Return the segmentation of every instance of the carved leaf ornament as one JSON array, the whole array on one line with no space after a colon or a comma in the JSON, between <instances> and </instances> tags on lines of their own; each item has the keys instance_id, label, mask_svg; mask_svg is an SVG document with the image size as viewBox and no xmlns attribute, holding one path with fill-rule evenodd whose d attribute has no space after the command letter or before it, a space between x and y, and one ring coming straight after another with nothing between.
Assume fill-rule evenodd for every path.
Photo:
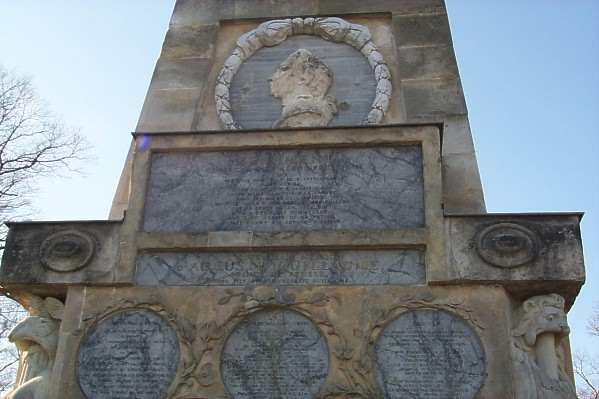
<instances>
[{"instance_id":1,"label":"carved leaf ornament","mask_svg":"<svg viewBox=\"0 0 599 399\"><path fill-rule=\"evenodd\" d=\"M229 130L243 129L234 119L230 98L230 88L234 77L244 62L263 47L272 47L278 45L292 35L315 35L332 42L348 44L360 51L367 59L373 70L377 84L375 97L369 113L365 119L364 124L377 124L381 122L389 107L392 90L391 73L381 53L372 41L372 37L367 27L358 24L354 24L337 17L329 18L299 18L267 21L254 30L246 33L239 38L236 47L225 63L217 78L215 93L216 110L223 127Z\"/></svg>"}]
</instances>

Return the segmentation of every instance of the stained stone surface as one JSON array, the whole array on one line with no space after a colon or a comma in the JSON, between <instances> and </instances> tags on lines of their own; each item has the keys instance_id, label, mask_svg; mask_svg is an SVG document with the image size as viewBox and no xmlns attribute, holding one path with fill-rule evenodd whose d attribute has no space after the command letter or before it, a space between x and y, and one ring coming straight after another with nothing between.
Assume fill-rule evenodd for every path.
<instances>
[{"instance_id":1,"label":"stained stone surface","mask_svg":"<svg viewBox=\"0 0 599 399\"><path fill-rule=\"evenodd\" d=\"M208 252L190 253L161 253L140 255L137 262L136 283L143 286L185 286L190 285L210 286L214 285L235 286L266 285L294 286L311 285L380 285L395 284L399 285L422 284L426 282L423 251L415 250L396 251L318 251L229 253L212 253Z\"/></svg>"},{"instance_id":2,"label":"stained stone surface","mask_svg":"<svg viewBox=\"0 0 599 399\"><path fill-rule=\"evenodd\" d=\"M478 336L462 319L440 310L425 309L406 312L387 326L383 331L376 346L376 373L377 379L386 399L404 398L425 399L473 399L483 384L485 373L485 359L482 347Z\"/></svg>"},{"instance_id":3,"label":"stained stone surface","mask_svg":"<svg viewBox=\"0 0 599 399\"><path fill-rule=\"evenodd\" d=\"M267 398L310 399L315 397L327 377L329 365L329 355L325 340L314 324L305 317L296 312L285 310L272 310L257 313L240 323L234 330L226 342L222 357L221 372L223 381L227 390L234 399L262 399Z\"/></svg>"},{"instance_id":4,"label":"stained stone surface","mask_svg":"<svg viewBox=\"0 0 599 399\"><path fill-rule=\"evenodd\" d=\"M101 321L83 340L77 356L77 375L81 388L87 399L161 399L165 398L179 365L180 351L176 332L165 319L153 312L146 310L132 310L117 313Z\"/></svg>"},{"instance_id":5,"label":"stained stone surface","mask_svg":"<svg viewBox=\"0 0 599 399\"><path fill-rule=\"evenodd\" d=\"M376 92L376 83L373 71L364 55L350 45L331 42L311 35L298 35L289 38L277 46L263 48L242 64L231 85L231 103L236 121L245 128L271 128L281 115L281 101L270 94L269 80L283 61L297 49L307 49L330 68L334 76L334 82L328 94L336 98L339 110L329 126L343 126L360 125L369 113Z\"/></svg>"},{"instance_id":6,"label":"stained stone surface","mask_svg":"<svg viewBox=\"0 0 599 399\"><path fill-rule=\"evenodd\" d=\"M423 227L424 223L422 154L420 146L399 146L393 147L284 150L238 151L187 153L159 153L153 155L143 228L149 232L253 231L258 232L351 229L382 229Z\"/></svg>"}]
</instances>

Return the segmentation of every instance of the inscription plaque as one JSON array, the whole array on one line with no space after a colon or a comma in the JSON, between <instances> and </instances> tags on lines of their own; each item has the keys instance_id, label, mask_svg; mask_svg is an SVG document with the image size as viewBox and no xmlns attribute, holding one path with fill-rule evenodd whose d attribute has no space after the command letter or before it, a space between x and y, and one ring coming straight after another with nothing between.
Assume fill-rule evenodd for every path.
<instances>
[{"instance_id":1,"label":"inscription plaque","mask_svg":"<svg viewBox=\"0 0 599 399\"><path fill-rule=\"evenodd\" d=\"M376 345L376 369L377 379L386 399L402 398L441 399L451 398L470 399L475 397L483 383L485 372L485 358L479 338L473 330L461 319L445 311L425 309L406 312L387 326L383 331Z\"/></svg>"},{"instance_id":2,"label":"inscription plaque","mask_svg":"<svg viewBox=\"0 0 599 399\"><path fill-rule=\"evenodd\" d=\"M241 322L230 335L226 342L222 357L221 372L225 387L234 399L262 399L267 398L310 399L315 397L327 377L329 364L329 355L325 340L314 324L301 314L287 310L271 310L257 313Z\"/></svg>"},{"instance_id":3,"label":"inscription plaque","mask_svg":"<svg viewBox=\"0 0 599 399\"><path fill-rule=\"evenodd\" d=\"M167 253L145 254L138 257L136 277L136 284L144 286L184 286L189 285L212 286L216 285L231 286L272 285L290 286L313 285L380 285L395 284L399 285L422 284L426 283L424 260L424 252L416 250L386 251L307 251L285 252L215 253Z\"/></svg>"},{"instance_id":4,"label":"inscription plaque","mask_svg":"<svg viewBox=\"0 0 599 399\"><path fill-rule=\"evenodd\" d=\"M161 399L165 398L179 365L180 351L177 334L167 321L157 314L147 310L127 310L112 315L98 323L83 340L78 353L77 362L77 373L80 386L87 399Z\"/></svg>"},{"instance_id":5,"label":"inscription plaque","mask_svg":"<svg viewBox=\"0 0 599 399\"><path fill-rule=\"evenodd\" d=\"M158 153L153 155L144 219L144 231L181 232L240 231L268 232L274 231L414 228L424 226L424 210L422 153L420 146L411 145L396 147L239 151L180 153Z\"/></svg>"}]
</instances>

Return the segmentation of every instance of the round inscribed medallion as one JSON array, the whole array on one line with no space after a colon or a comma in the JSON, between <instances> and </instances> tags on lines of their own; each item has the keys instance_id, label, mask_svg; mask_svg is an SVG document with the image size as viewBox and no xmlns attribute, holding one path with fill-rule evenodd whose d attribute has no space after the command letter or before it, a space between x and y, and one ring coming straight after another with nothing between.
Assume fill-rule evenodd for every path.
<instances>
[{"instance_id":1,"label":"round inscribed medallion","mask_svg":"<svg viewBox=\"0 0 599 399\"><path fill-rule=\"evenodd\" d=\"M423 309L404 313L388 325L382 332L375 349L376 377L386 399L402 398L445 399L449 398L470 399L474 398L483 384L485 373L485 358L479 337L462 319L444 311L431 309Z\"/></svg>"},{"instance_id":2,"label":"round inscribed medallion","mask_svg":"<svg viewBox=\"0 0 599 399\"><path fill-rule=\"evenodd\" d=\"M245 115L246 129L251 122L258 128L270 127L273 122L275 127L320 127L328 125L336 114L352 110L344 115L339 115L338 123L347 122L355 118L360 112L360 101L368 92L362 84L361 63L369 66L375 82L370 109L363 117L362 124L380 124L390 106L392 90L391 73L382 55L372 40L372 36L366 26L352 23L337 17L315 18L309 17L266 21L253 30L242 35L237 41L237 45L223 66L217 78L215 89L215 102L217 114L224 129L242 129L239 119L243 119L244 102L251 105L250 115ZM355 50L351 55L340 45L318 54L318 46L313 47L309 36L314 36L333 43L349 45ZM255 66L246 68L245 84L236 88L237 108L232 102L232 82L245 62L254 62ZM298 37L296 45L301 46L291 51L282 47L274 52L257 54L261 49L280 46L292 37ZM268 99L269 94L282 102L281 114L273 120L276 114ZM338 88L348 90L345 101L340 89L335 96L334 81L339 80ZM360 53L367 62L355 62L354 57ZM268 72L270 77L258 76L257 72ZM264 90L268 81L271 90ZM341 68L333 67L336 62ZM256 92L250 93L255 86Z\"/></svg>"},{"instance_id":3,"label":"round inscribed medallion","mask_svg":"<svg viewBox=\"0 0 599 399\"><path fill-rule=\"evenodd\" d=\"M78 352L76 369L79 383L86 399L164 399L177 372L180 356L180 351L177 333L167 320L152 311L139 309L122 311L114 314L99 322L84 338Z\"/></svg>"},{"instance_id":4,"label":"round inscribed medallion","mask_svg":"<svg viewBox=\"0 0 599 399\"><path fill-rule=\"evenodd\" d=\"M222 357L221 372L224 384L234 399L259 399L270 398L305 399L314 398L327 377L329 364L329 356L326 342L320 332L312 322L297 312L286 310L271 310L256 313L239 324L227 339Z\"/></svg>"}]
</instances>

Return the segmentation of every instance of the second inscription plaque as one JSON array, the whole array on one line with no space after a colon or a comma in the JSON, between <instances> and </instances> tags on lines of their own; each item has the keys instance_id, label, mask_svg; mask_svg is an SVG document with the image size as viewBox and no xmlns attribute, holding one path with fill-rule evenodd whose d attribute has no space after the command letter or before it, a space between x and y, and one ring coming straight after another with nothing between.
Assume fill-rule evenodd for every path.
<instances>
[{"instance_id":1,"label":"second inscription plaque","mask_svg":"<svg viewBox=\"0 0 599 399\"><path fill-rule=\"evenodd\" d=\"M355 229L390 229L424 227L424 208L422 152L420 146L407 145L394 147L205 152L201 153L166 153L153 155L144 222L144 231L159 232L252 231L256 232Z\"/></svg>"}]
</instances>

